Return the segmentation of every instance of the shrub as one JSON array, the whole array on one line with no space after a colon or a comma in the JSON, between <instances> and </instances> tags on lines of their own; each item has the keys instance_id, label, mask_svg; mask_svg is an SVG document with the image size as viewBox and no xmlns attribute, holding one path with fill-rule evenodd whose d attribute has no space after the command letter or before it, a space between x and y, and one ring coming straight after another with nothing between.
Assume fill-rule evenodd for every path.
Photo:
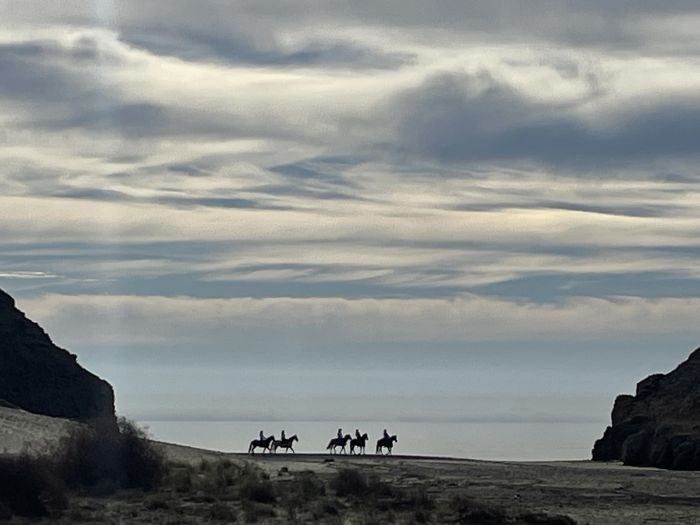
<instances>
[{"instance_id":1,"label":"shrub","mask_svg":"<svg viewBox=\"0 0 700 525\"><path fill-rule=\"evenodd\" d=\"M197 478L197 484L199 489L207 493L212 494L221 495L227 492L241 477L244 470L228 460L214 462L202 462L199 467L200 474Z\"/></svg>"},{"instance_id":2,"label":"shrub","mask_svg":"<svg viewBox=\"0 0 700 525\"><path fill-rule=\"evenodd\" d=\"M452 501L452 506L457 514L457 523L461 524L500 525L508 521L508 517L506 513L503 509L478 502L474 500L460 496L456 496Z\"/></svg>"},{"instance_id":3,"label":"shrub","mask_svg":"<svg viewBox=\"0 0 700 525\"><path fill-rule=\"evenodd\" d=\"M217 502L210 506L209 513L209 518L213 520L224 521L228 523L232 523L237 521L237 514L235 510L225 504L221 502Z\"/></svg>"},{"instance_id":4,"label":"shrub","mask_svg":"<svg viewBox=\"0 0 700 525\"><path fill-rule=\"evenodd\" d=\"M562 515L551 515L544 513L525 513L518 516L520 522L530 525L576 525L576 521L568 516Z\"/></svg>"},{"instance_id":5,"label":"shrub","mask_svg":"<svg viewBox=\"0 0 700 525\"><path fill-rule=\"evenodd\" d=\"M244 501L242 505L244 514L245 521L251 523L256 523L259 519L275 517L275 513L274 508L270 505L261 503L257 503L253 501Z\"/></svg>"},{"instance_id":6,"label":"shrub","mask_svg":"<svg viewBox=\"0 0 700 525\"><path fill-rule=\"evenodd\" d=\"M331 485L338 497L344 497L348 496L355 497L361 497L367 495L369 492L370 487L365 477L359 472L353 469L346 468L341 470L340 470L332 480Z\"/></svg>"},{"instance_id":7,"label":"shrub","mask_svg":"<svg viewBox=\"0 0 700 525\"><path fill-rule=\"evenodd\" d=\"M294 483L291 491L295 498L302 502L307 502L315 500L326 495L326 491L325 486L321 480L311 471L303 471L294 476Z\"/></svg>"},{"instance_id":8,"label":"shrub","mask_svg":"<svg viewBox=\"0 0 700 525\"><path fill-rule=\"evenodd\" d=\"M330 498L325 498L318 502L317 506L317 510L318 514L322 515L337 516L340 514L340 504L337 500Z\"/></svg>"},{"instance_id":9,"label":"shrub","mask_svg":"<svg viewBox=\"0 0 700 525\"><path fill-rule=\"evenodd\" d=\"M22 516L35 517L57 515L67 507L67 499L64 486L56 476L50 462L44 459L25 455L18 457L6 457L0 458L0 507L4 516L16 514Z\"/></svg>"},{"instance_id":10,"label":"shrub","mask_svg":"<svg viewBox=\"0 0 700 525\"><path fill-rule=\"evenodd\" d=\"M74 430L60 442L55 454L57 469L62 479L71 486L90 488L101 487L111 491L121 488L141 488L148 491L160 483L165 472L165 461L161 452L149 441L145 433L133 423L121 417L116 428L109 422L99 422L89 427L81 427Z\"/></svg>"},{"instance_id":11,"label":"shrub","mask_svg":"<svg viewBox=\"0 0 700 525\"><path fill-rule=\"evenodd\" d=\"M394 491L392 506L395 510L404 510L427 511L431 510L435 507L435 503L432 497L427 492L424 487Z\"/></svg>"},{"instance_id":12,"label":"shrub","mask_svg":"<svg viewBox=\"0 0 700 525\"><path fill-rule=\"evenodd\" d=\"M240 484L239 489L239 496L242 500L261 503L272 503L276 501L274 488L267 475L258 468L247 463L241 472L239 480Z\"/></svg>"},{"instance_id":13,"label":"shrub","mask_svg":"<svg viewBox=\"0 0 700 525\"><path fill-rule=\"evenodd\" d=\"M177 492L183 494L189 493L193 488L194 484L193 481L193 467L189 466L173 466L168 473L168 484Z\"/></svg>"}]
</instances>

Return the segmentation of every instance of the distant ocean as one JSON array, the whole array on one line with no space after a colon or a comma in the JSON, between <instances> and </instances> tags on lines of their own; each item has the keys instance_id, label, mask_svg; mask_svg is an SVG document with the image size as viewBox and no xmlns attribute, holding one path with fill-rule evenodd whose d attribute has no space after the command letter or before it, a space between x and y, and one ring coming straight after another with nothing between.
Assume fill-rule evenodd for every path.
<instances>
[{"instance_id":1,"label":"distant ocean","mask_svg":"<svg viewBox=\"0 0 700 525\"><path fill-rule=\"evenodd\" d=\"M330 438L334 437L340 425L345 433L354 434L355 427L369 434L367 453L374 453L375 442L381 435L383 428L387 428L390 434L397 434L398 440L394 450L395 454L442 456L491 460L535 461L540 460L576 460L589 459L593 442L602 435L606 423L520 422L419 423L415 422L360 422L342 424L324 421L139 421L140 425L147 427L153 439L192 446L229 452L246 452L250 441L257 437L259 431L264 429L265 435L273 434L278 438L283 428L288 437L297 433L300 442L294 446L298 453L322 453Z\"/></svg>"}]
</instances>

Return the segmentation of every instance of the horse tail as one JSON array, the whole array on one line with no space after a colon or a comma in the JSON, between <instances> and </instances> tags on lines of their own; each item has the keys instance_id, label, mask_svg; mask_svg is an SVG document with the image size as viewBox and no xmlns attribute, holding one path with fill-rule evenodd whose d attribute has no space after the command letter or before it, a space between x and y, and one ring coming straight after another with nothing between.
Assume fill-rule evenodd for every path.
<instances>
[{"instance_id":1,"label":"horse tail","mask_svg":"<svg viewBox=\"0 0 700 525\"><path fill-rule=\"evenodd\" d=\"M254 449L254 441L251 441L249 446L248 453L252 453Z\"/></svg>"},{"instance_id":2,"label":"horse tail","mask_svg":"<svg viewBox=\"0 0 700 525\"><path fill-rule=\"evenodd\" d=\"M326 450L330 450L333 444L333 440L331 440L326 448Z\"/></svg>"}]
</instances>

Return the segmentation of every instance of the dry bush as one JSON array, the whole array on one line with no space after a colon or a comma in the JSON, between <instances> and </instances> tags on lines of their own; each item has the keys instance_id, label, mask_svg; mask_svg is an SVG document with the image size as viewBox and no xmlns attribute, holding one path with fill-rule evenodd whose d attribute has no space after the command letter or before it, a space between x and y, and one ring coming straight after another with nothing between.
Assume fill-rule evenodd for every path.
<instances>
[{"instance_id":1,"label":"dry bush","mask_svg":"<svg viewBox=\"0 0 700 525\"><path fill-rule=\"evenodd\" d=\"M68 500L66 494L64 485L56 475L53 465L49 460L39 457L25 455L18 457L0 457L0 513L8 518L15 514L22 516L36 517L57 515L67 507Z\"/></svg>"},{"instance_id":2,"label":"dry bush","mask_svg":"<svg viewBox=\"0 0 700 525\"><path fill-rule=\"evenodd\" d=\"M69 486L87 488L96 491L96 495L106 495L120 488L140 488L146 490L151 490L160 484L166 469L165 460L162 454L147 437L144 431L128 420L121 418L116 428L109 422L99 422L93 425L74 429L67 437L62 440L54 454L56 468L59 475Z\"/></svg>"},{"instance_id":3,"label":"dry bush","mask_svg":"<svg viewBox=\"0 0 700 525\"><path fill-rule=\"evenodd\" d=\"M331 486L338 497L362 497L368 495L370 491L370 487L366 477L358 471L350 468L345 468L338 471L334 478L331 481Z\"/></svg>"}]
</instances>

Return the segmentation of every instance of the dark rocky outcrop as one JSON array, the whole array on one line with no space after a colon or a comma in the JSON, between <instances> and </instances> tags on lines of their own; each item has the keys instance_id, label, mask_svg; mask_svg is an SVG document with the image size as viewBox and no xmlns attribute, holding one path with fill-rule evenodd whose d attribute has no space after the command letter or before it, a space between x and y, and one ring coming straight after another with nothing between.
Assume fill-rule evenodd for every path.
<instances>
[{"instance_id":1,"label":"dark rocky outcrop","mask_svg":"<svg viewBox=\"0 0 700 525\"><path fill-rule=\"evenodd\" d=\"M619 395L615 401L611 418L613 424L606 429L602 438L596 441L592 453L593 460L622 460L626 465L645 466L684 470L700 470L700 348L692 353L688 359L668 374L654 374L638 383L635 395Z\"/></svg>"},{"instance_id":2,"label":"dark rocky outcrop","mask_svg":"<svg viewBox=\"0 0 700 525\"><path fill-rule=\"evenodd\" d=\"M114 394L110 384L84 369L77 363L76 356L54 345L49 337L39 325L26 318L24 314L16 308L13 298L0 289L0 398L5 406L15 406L34 413L85 421L106 418L114 421Z\"/></svg>"}]
</instances>

